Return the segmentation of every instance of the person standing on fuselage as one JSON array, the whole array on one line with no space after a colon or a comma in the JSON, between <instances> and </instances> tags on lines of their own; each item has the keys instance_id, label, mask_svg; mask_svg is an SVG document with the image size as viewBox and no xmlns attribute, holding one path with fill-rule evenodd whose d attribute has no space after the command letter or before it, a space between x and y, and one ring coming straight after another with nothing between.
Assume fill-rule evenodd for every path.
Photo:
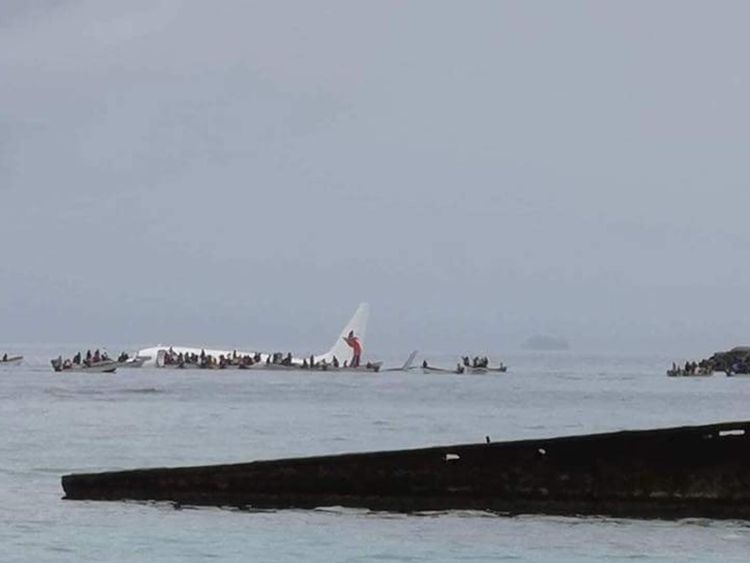
<instances>
[{"instance_id":1,"label":"person standing on fuselage","mask_svg":"<svg viewBox=\"0 0 750 563\"><path fill-rule=\"evenodd\" d=\"M350 331L348 335L343 338L347 345L352 348L352 358L349 364L350 367L359 367L361 358L362 348L361 344L358 338L354 335L354 331Z\"/></svg>"}]
</instances>

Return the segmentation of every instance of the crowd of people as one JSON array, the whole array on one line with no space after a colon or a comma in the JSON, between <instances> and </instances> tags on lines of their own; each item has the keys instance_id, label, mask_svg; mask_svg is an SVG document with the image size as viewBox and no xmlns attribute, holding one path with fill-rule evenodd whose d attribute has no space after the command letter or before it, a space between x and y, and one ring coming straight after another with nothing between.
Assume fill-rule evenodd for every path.
<instances>
[{"instance_id":1,"label":"crowd of people","mask_svg":"<svg viewBox=\"0 0 750 563\"><path fill-rule=\"evenodd\" d=\"M335 355L329 363L325 359L317 360L313 354L308 358L304 358L301 363L295 359L290 352L285 354L280 352L265 354L258 352L251 354L242 354L235 351L225 354L219 354L215 356L202 349L200 353L188 352L177 352L171 347L165 351L162 366L167 367L209 369L248 369L254 366L258 365L261 370L264 366L293 369L326 371L330 369L346 368L355 366L349 366L348 361L340 362ZM374 365L368 363L366 367L374 370Z\"/></svg>"},{"instance_id":2,"label":"crowd of people","mask_svg":"<svg viewBox=\"0 0 750 563\"><path fill-rule=\"evenodd\" d=\"M502 362L496 367L491 368L488 356L476 356L472 358L468 356L463 356L454 369L441 368L429 365L426 359L422 362L422 369L441 372L451 372L459 374L465 373L467 369L472 373L490 371L501 372L505 372L507 368Z\"/></svg>"},{"instance_id":3,"label":"crowd of people","mask_svg":"<svg viewBox=\"0 0 750 563\"><path fill-rule=\"evenodd\" d=\"M63 360L58 356L58 362L62 364L63 368L66 369L76 366L82 366L80 365L90 366L104 362L109 362L113 361L106 351L101 351L97 349L93 352L89 349L84 356L81 352L79 352L71 358Z\"/></svg>"},{"instance_id":4,"label":"crowd of people","mask_svg":"<svg viewBox=\"0 0 750 563\"><path fill-rule=\"evenodd\" d=\"M190 368L211 369L225 369L231 367L235 367L239 369L246 369L261 361L261 356L259 352L254 355L240 355L235 351L230 355L226 355L222 354L216 357L202 350L200 354L190 353L176 352L170 347L165 353L163 363L164 367Z\"/></svg>"},{"instance_id":5,"label":"crowd of people","mask_svg":"<svg viewBox=\"0 0 750 563\"><path fill-rule=\"evenodd\" d=\"M481 368L489 368L489 360L487 356L480 357L476 355L472 360L467 356L462 357L464 367Z\"/></svg>"},{"instance_id":6,"label":"crowd of people","mask_svg":"<svg viewBox=\"0 0 750 563\"><path fill-rule=\"evenodd\" d=\"M713 367L709 361L705 360L701 360L700 362L694 362L686 361L684 366L680 366L675 362L673 362L671 370L669 370L668 375L675 376L711 375L714 372Z\"/></svg>"}]
</instances>

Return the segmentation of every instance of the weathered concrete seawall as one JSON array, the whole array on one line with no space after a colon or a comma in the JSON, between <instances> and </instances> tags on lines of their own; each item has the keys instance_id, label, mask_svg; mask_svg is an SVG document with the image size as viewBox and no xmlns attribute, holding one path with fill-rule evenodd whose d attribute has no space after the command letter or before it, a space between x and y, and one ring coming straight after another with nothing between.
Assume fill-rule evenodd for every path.
<instances>
[{"instance_id":1,"label":"weathered concrete seawall","mask_svg":"<svg viewBox=\"0 0 750 563\"><path fill-rule=\"evenodd\" d=\"M453 509L482 509L514 513L599 514L640 517L705 517L750 519L750 421L723 424L496 443L445 446L422 449L327 456L199 467L143 469L103 473L66 475L61 480L67 499L172 501L183 504L274 508L331 506L335 505L401 511Z\"/></svg>"}]
</instances>

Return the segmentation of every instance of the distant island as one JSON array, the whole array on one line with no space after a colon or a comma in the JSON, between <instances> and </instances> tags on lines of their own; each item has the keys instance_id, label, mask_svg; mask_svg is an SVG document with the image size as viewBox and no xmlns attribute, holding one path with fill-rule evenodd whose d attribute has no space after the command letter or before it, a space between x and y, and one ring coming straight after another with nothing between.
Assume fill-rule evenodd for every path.
<instances>
[{"instance_id":1,"label":"distant island","mask_svg":"<svg viewBox=\"0 0 750 563\"><path fill-rule=\"evenodd\" d=\"M538 334L529 337L523 344L523 349L538 351L565 351L570 349L570 343L564 338L550 335Z\"/></svg>"}]
</instances>

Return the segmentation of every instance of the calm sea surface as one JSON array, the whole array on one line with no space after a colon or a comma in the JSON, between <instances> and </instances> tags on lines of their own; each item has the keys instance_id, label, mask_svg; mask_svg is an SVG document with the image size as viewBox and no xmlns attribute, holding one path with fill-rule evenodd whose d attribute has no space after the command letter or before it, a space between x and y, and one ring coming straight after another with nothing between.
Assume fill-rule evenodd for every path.
<instances>
[{"instance_id":1,"label":"calm sea surface","mask_svg":"<svg viewBox=\"0 0 750 563\"><path fill-rule=\"evenodd\" d=\"M62 502L61 474L151 466L207 464L293 456L483 441L486 434L496 440L750 419L750 378L668 379L664 374L670 358L587 357L573 354L505 355L509 374L490 376L433 375L394 373L371 375L298 374L273 372L217 372L150 370L123 370L114 375L56 375L48 368L47 359L66 350L16 349L28 357L24 366L0 370L0 561L392 561L659 561L750 561L750 523L705 520L649 521L604 518L506 517L479 512L453 512L407 515L334 508L253 512L209 508L177 510L166 504Z\"/></svg>"}]
</instances>

